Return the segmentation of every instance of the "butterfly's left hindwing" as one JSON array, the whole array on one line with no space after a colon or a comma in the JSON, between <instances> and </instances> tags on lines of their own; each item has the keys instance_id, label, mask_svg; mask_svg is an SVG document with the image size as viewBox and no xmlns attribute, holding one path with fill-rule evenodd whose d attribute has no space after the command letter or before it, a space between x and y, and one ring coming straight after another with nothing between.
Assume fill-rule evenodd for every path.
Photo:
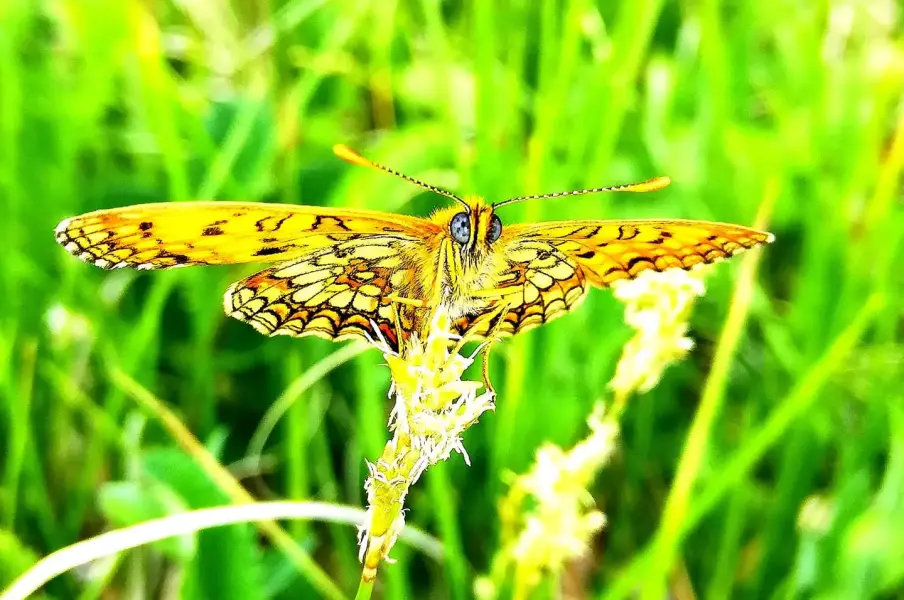
<instances>
[{"instance_id":1,"label":"butterfly's left hindwing","mask_svg":"<svg viewBox=\"0 0 904 600\"><path fill-rule=\"evenodd\" d=\"M491 312L459 320L457 325L460 332L483 337L493 328L501 336L513 335L538 326L555 318L576 307L582 300L587 290L587 283L582 269L566 254L544 240L520 240L505 250L508 266L500 275L497 289L501 294L498 303L507 305L509 309L500 316L501 322L497 323Z\"/></svg>"}]
</instances>

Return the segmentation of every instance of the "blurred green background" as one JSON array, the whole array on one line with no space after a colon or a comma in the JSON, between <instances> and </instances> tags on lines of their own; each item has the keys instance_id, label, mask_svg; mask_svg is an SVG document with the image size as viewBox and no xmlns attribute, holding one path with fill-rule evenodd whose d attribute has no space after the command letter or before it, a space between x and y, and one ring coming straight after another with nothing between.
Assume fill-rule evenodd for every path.
<instances>
[{"instance_id":1,"label":"blurred green background","mask_svg":"<svg viewBox=\"0 0 904 600\"><path fill-rule=\"evenodd\" d=\"M904 598L904 274L904 211L902 207L904 52L900 5L890 0L685 0L398 1L256 0L1 0L0 5L0 241L0 587L43 555L106 529L181 509L226 503L228 498L110 374L124 372L163 400L198 438L259 498L315 499L364 506L365 458L376 459L386 439L388 372L372 349L328 372L298 398L268 441L262 470L243 463L251 435L269 406L315 363L343 347L318 339L268 339L222 314L222 291L248 268L212 268L150 273L101 271L75 260L54 243L52 230L61 218L99 208L163 200L236 199L375 208L424 215L445 201L388 176L348 165L331 154L333 143L347 143L384 164L461 193L479 193L492 199L671 176L674 185L659 194L588 197L514 205L502 215L505 222L563 218L684 217L752 224L763 201L774 198L768 226L777 241L763 252L749 319L732 361L709 442L679 535L676 560L659 560L651 545L729 307L739 261L719 264L694 312L691 333L698 345L651 393L633 398L623 415L619 450L591 491L609 521L588 555L535 592L538 598L625 598L650 579L666 580L673 598ZM542 441L569 446L586 434L585 419L596 399L609 400L606 385L630 332L611 293L595 290L579 311L497 347L492 364L499 405L465 436L472 467L457 456L427 472L409 496L407 521L441 538L449 559L442 565L399 543L378 578L378 598L468 598L498 549L499 502L505 471L525 472ZM132 552L113 569L96 567L55 579L44 591L52 598L293 598L319 595L287 558L248 526L202 533L196 547L163 544ZM352 527L293 521L285 526L343 592L353 594L360 572ZM878 311L862 312L872 296L886 300Z\"/></svg>"}]
</instances>

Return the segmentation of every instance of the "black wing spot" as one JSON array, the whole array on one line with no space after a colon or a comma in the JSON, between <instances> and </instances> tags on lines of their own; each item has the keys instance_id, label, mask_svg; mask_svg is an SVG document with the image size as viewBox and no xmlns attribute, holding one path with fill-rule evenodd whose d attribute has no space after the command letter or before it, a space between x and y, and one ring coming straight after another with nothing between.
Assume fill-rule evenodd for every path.
<instances>
[{"instance_id":1,"label":"black wing spot","mask_svg":"<svg viewBox=\"0 0 904 600\"><path fill-rule=\"evenodd\" d=\"M142 231L146 231L150 230L153 226L153 222L141 222L139 225L139 229Z\"/></svg>"},{"instance_id":2,"label":"black wing spot","mask_svg":"<svg viewBox=\"0 0 904 600\"><path fill-rule=\"evenodd\" d=\"M274 232L278 231L284 222L290 218L293 214L289 214L275 221L275 222L271 227L268 222L276 217L273 215L269 215L260 219L254 223L258 232L262 232L267 231Z\"/></svg>"},{"instance_id":3,"label":"black wing spot","mask_svg":"<svg viewBox=\"0 0 904 600\"><path fill-rule=\"evenodd\" d=\"M224 231L220 227L216 226L207 226L202 232L202 236L216 236L223 235Z\"/></svg>"},{"instance_id":4,"label":"black wing spot","mask_svg":"<svg viewBox=\"0 0 904 600\"><path fill-rule=\"evenodd\" d=\"M316 230L325 225L325 221L329 220L334 222L335 226L336 227L345 231L351 231L351 229L345 225L344 221L337 217L329 216L317 215L312 225L312 229Z\"/></svg>"},{"instance_id":5,"label":"black wing spot","mask_svg":"<svg viewBox=\"0 0 904 600\"><path fill-rule=\"evenodd\" d=\"M627 241L633 239L639 235L639 229L632 226L620 225L618 229L619 233L618 240L623 241ZM628 229L632 230L630 234L625 233Z\"/></svg>"},{"instance_id":6,"label":"black wing spot","mask_svg":"<svg viewBox=\"0 0 904 600\"><path fill-rule=\"evenodd\" d=\"M190 262L189 256L182 254L178 254L172 253L166 250L161 250L157 253L156 258L161 259L172 259L175 264L181 265Z\"/></svg>"},{"instance_id":7,"label":"black wing spot","mask_svg":"<svg viewBox=\"0 0 904 600\"><path fill-rule=\"evenodd\" d=\"M672 238L673 236L672 232L662 230L664 231L660 231L660 237L665 239Z\"/></svg>"},{"instance_id":8,"label":"black wing spot","mask_svg":"<svg viewBox=\"0 0 904 600\"><path fill-rule=\"evenodd\" d=\"M260 249L254 253L254 256L267 256L279 254L284 253L287 249L284 247L266 247Z\"/></svg>"},{"instance_id":9,"label":"black wing spot","mask_svg":"<svg viewBox=\"0 0 904 600\"><path fill-rule=\"evenodd\" d=\"M278 231L284 222L289 219L292 215L290 214L281 219L277 221L277 222L273 230L274 231Z\"/></svg>"},{"instance_id":10,"label":"black wing spot","mask_svg":"<svg viewBox=\"0 0 904 600\"><path fill-rule=\"evenodd\" d=\"M575 255L579 258L586 259L594 258L595 252L591 250Z\"/></svg>"}]
</instances>

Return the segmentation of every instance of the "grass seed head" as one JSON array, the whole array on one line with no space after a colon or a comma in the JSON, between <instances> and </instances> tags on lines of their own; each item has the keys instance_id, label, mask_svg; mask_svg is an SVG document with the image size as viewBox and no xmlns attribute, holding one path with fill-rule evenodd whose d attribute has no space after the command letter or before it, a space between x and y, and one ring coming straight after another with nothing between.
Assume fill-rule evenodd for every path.
<instances>
[{"instance_id":1,"label":"grass seed head","mask_svg":"<svg viewBox=\"0 0 904 600\"><path fill-rule=\"evenodd\" d=\"M644 271L636 279L619 281L612 285L614 294L625 306L625 322L635 330L635 334L625 346L610 385L618 399L624 399L633 392L646 393L658 383L667 367L687 354L693 347L693 340L687 336L688 321L694 301L705 293L704 278L710 269L703 267L698 267L689 271L673 269L662 272Z\"/></svg>"},{"instance_id":2,"label":"grass seed head","mask_svg":"<svg viewBox=\"0 0 904 600\"><path fill-rule=\"evenodd\" d=\"M553 444L545 444L537 451L535 462L527 473L513 477L507 494L500 504L503 537L494 572L513 566L516 588L525 596L538 586L545 574L561 572L568 562L587 553L593 537L605 526L606 517L595 505L589 490L593 480L607 463L615 449L619 428L615 419L605 414L602 403L597 403L588 420L590 434L567 451ZM488 578L480 578L474 591L482 598L496 598L495 583Z\"/></svg>"},{"instance_id":3,"label":"grass seed head","mask_svg":"<svg viewBox=\"0 0 904 600\"><path fill-rule=\"evenodd\" d=\"M429 466L446 459L454 452L462 454L466 462L470 464L460 436L486 411L495 409L494 395L487 391L481 392L482 383L462 379L465 371L473 362L473 356L467 357L457 353L458 339L450 333L451 321L444 311L436 310L426 338L422 343L414 333L399 354L394 353L384 346L380 347L389 366L392 379L390 395L394 402L388 425L393 437L388 441L380 458L376 463L368 463L369 475L365 485L369 505L367 522L359 531L360 557L364 564L362 580L373 581L381 561L390 561L389 553L404 524L404 502L409 490Z\"/></svg>"}]
</instances>

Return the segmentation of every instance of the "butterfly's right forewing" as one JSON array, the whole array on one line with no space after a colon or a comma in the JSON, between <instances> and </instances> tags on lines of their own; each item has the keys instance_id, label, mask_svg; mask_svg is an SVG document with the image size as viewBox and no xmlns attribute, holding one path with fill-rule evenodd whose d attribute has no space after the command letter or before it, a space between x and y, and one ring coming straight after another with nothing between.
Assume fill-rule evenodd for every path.
<instances>
[{"instance_id":1,"label":"butterfly's right forewing","mask_svg":"<svg viewBox=\"0 0 904 600\"><path fill-rule=\"evenodd\" d=\"M103 268L119 268L160 269L180 266L272 262L297 256L347 240L364 236L389 234L415 239L431 231L434 226L428 220L374 211L260 203L222 202L187 202L146 204L93 212L61 221L56 230L56 239L69 253Z\"/></svg>"}]
</instances>

